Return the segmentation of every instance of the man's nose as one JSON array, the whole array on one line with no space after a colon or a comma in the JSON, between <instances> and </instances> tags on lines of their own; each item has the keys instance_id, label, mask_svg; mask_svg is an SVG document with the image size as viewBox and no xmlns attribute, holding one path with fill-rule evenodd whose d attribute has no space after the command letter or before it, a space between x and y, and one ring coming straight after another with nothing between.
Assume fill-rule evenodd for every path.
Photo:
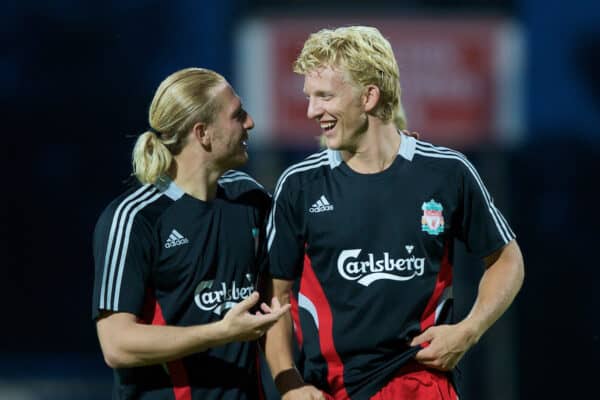
<instances>
[{"instance_id":1,"label":"man's nose","mask_svg":"<svg viewBox=\"0 0 600 400\"><path fill-rule=\"evenodd\" d=\"M307 111L307 118L311 119L315 119L319 117L319 116L323 114L323 111L321 106L321 102L317 99L313 97L310 97L309 99Z\"/></svg>"},{"instance_id":2,"label":"man's nose","mask_svg":"<svg viewBox=\"0 0 600 400\"><path fill-rule=\"evenodd\" d=\"M254 125L254 121L250 114L247 114L247 117L245 121L244 122L244 127L246 130L250 130L254 128L255 124Z\"/></svg>"}]
</instances>

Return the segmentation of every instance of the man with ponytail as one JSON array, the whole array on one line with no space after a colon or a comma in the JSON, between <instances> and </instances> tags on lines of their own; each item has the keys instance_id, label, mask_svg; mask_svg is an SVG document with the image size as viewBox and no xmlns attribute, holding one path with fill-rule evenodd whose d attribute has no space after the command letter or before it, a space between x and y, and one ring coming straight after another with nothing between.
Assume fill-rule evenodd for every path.
<instances>
[{"instance_id":1,"label":"man with ponytail","mask_svg":"<svg viewBox=\"0 0 600 400\"><path fill-rule=\"evenodd\" d=\"M288 305L281 307L276 298L269 303L261 302L258 290L258 277L266 262L263 224L271 199L261 185L247 174L233 170L247 162L248 132L255 124L243 107L239 98L225 79L214 71L198 68L188 68L170 75L158 87L149 109L149 129L138 138L133 151L133 173L140 183L110 203L99 218L94 234L95 279L93 298L93 316L105 361L114 371L115 383L112 399L261 399L257 367L257 340L289 309Z\"/></svg>"}]
</instances>

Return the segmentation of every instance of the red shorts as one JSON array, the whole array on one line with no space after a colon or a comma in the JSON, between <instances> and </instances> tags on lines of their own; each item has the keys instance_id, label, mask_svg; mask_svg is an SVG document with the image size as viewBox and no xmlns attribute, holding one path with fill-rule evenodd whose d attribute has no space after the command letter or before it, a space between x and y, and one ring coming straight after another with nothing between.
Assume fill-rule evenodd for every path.
<instances>
[{"instance_id":1,"label":"red shorts","mask_svg":"<svg viewBox=\"0 0 600 400\"><path fill-rule=\"evenodd\" d=\"M391 400L395 399L412 400L458 400L457 394L447 375L443 372L425 368L425 367L419 364L413 362L401 368L395 376L377 393L370 400Z\"/></svg>"},{"instance_id":2,"label":"red shorts","mask_svg":"<svg viewBox=\"0 0 600 400\"><path fill-rule=\"evenodd\" d=\"M411 362L400 369L394 377L377 393L370 398L370 400L395 400L399 399L406 400L458 400L458 396L448 377L445 373L427 368L415 362ZM334 400L333 396L322 392L326 400Z\"/></svg>"}]
</instances>

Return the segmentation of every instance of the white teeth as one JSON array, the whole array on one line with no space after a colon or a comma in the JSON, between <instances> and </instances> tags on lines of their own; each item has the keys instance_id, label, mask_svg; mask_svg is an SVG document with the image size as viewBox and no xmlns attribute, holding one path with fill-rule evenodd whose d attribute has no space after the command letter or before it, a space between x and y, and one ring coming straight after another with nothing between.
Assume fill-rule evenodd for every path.
<instances>
[{"instance_id":1,"label":"white teeth","mask_svg":"<svg viewBox=\"0 0 600 400\"><path fill-rule=\"evenodd\" d=\"M323 130L327 130L331 129L335 126L335 122L331 122L327 123L323 123L320 125Z\"/></svg>"}]
</instances>

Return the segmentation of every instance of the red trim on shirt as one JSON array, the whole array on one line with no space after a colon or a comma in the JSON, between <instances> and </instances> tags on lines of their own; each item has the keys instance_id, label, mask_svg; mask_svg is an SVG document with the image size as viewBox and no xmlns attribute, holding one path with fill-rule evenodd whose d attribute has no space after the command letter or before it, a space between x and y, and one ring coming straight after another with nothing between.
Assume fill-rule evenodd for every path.
<instances>
[{"instance_id":1,"label":"red trim on shirt","mask_svg":"<svg viewBox=\"0 0 600 400\"><path fill-rule=\"evenodd\" d=\"M290 293L290 301L291 307L290 311L293 322L295 334L299 348L303 347L302 346L303 340L303 335L300 323L299 314L299 307L297 298L294 293Z\"/></svg>"},{"instance_id":2,"label":"red trim on shirt","mask_svg":"<svg viewBox=\"0 0 600 400\"><path fill-rule=\"evenodd\" d=\"M300 292L312 301L315 306L318 318L319 327L318 328L321 353L326 361L328 366L328 371L327 380L332 391L334 399L339 400L348 399L349 397L344 384L344 366L338 353L335 348L333 334L333 321L331 309L329 303L321 285L317 278L308 255L305 255L303 272L301 280Z\"/></svg>"},{"instance_id":3,"label":"red trim on shirt","mask_svg":"<svg viewBox=\"0 0 600 400\"><path fill-rule=\"evenodd\" d=\"M446 241L444 245L444 251L442 259L440 263L440 268L431 298L429 300L421 317L421 332L434 325L435 321L435 312L438 304L445 289L451 286L452 282L452 264L450 263L449 256L450 247L453 243L450 241ZM423 343L421 347L426 347L429 343Z\"/></svg>"},{"instance_id":4,"label":"red trim on shirt","mask_svg":"<svg viewBox=\"0 0 600 400\"><path fill-rule=\"evenodd\" d=\"M169 374L173 385L173 389L175 400L191 400L192 398L188 375L182 360L180 359L166 363ZM145 316L146 322L150 321L151 325L156 325L165 326L166 324L160 305L154 296L152 292L148 289L146 299Z\"/></svg>"}]
</instances>

